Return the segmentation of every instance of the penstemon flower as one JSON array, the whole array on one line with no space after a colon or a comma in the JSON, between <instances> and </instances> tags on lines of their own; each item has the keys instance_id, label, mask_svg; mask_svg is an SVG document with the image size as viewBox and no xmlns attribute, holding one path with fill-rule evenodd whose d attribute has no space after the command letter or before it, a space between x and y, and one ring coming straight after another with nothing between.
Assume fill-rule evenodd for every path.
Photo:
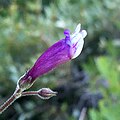
<instances>
[{"instance_id":1,"label":"penstemon flower","mask_svg":"<svg viewBox=\"0 0 120 120\"><path fill-rule=\"evenodd\" d=\"M36 78L48 72L53 69L59 65L64 63L70 60L75 58L81 53L84 43L84 38L86 37L87 33L85 30L80 30L81 25L79 23L75 30L75 32L71 35L69 30L65 30L64 32L65 38L57 42L45 51L37 60L31 69L28 70L18 81L16 89L12 96L5 102L4 103L4 104L0 106L0 115L5 110L17 99L23 96L34 95L36 95L43 99L48 99L54 96L56 96L57 92L55 92L48 88L43 88L37 91L31 91L23 92L32 86L35 81Z\"/></svg>"},{"instance_id":2,"label":"penstemon flower","mask_svg":"<svg viewBox=\"0 0 120 120\"><path fill-rule=\"evenodd\" d=\"M53 45L44 52L37 60L31 69L26 72L20 79L18 83L18 86L23 89L23 91L29 88L34 82L36 78L48 72L53 69L59 65L64 63L70 60L75 58L81 53L84 43L84 38L85 38L87 34L86 30L80 30L81 26L79 23L76 28L74 33L72 34L71 35L69 30L65 30L64 32L65 38L60 40Z\"/></svg>"}]
</instances>

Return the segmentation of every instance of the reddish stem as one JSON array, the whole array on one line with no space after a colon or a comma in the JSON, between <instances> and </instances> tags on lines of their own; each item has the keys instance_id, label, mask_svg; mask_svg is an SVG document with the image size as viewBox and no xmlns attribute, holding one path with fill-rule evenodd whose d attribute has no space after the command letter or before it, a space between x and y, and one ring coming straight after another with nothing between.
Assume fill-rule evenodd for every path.
<instances>
[{"instance_id":1,"label":"reddish stem","mask_svg":"<svg viewBox=\"0 0 120 120\"><path fill-rule=\"evenodd\" d=\"M13 102L21 96L20 91L21 93L20 89L16 89L14 93L7 101L3 103L4 104L0 106L0 113L1 115L3 111L4 112Z\"/></svg>"},{"instance_id":2,"label":"reddish stem","mask_svg":"<svg viewBox=\"0 0 120 120\"><path fill-rule=\"evenodd\" d=\"M22 96L27 96L34 95L38 95L38 91L28 91L26 92L22 92Z\"/></svg>"}]
</instances>

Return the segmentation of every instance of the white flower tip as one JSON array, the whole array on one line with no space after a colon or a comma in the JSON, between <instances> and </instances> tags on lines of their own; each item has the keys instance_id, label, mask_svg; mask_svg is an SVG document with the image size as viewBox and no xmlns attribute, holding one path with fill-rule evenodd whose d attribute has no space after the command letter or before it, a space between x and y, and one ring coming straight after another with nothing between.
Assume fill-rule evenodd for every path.
<instances>
[{"instance_id":1,"label":"white flower tip","mask_svg":"<svg viewBox=\"0 0 120 120\"><path fill-rule=\"evenodd\" d=\"M81 24L79 23L76 28L75 31L75 33L78 33L79 32L81 28Z\"/></svg>"},{"instance_id":2,"label":"white flower tip","mask_svg":"<svg viewBox=\"0 0 120 120\"><path fill-rule=\"evenodd\" d=\"M83 30L79 33L81 33L83 38L84 38L88 35L87 34L86 30Z\"/></svg>"}]
</instances>

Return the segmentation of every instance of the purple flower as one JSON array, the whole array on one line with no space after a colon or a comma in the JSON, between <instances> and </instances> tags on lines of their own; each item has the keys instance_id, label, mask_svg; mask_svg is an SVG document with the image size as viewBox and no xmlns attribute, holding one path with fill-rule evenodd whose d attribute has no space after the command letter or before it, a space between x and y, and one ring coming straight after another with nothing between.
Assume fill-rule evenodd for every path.
<instances>
[{"instance_id":1,"label":"purple flower","mask_svg":"<svg viewBox=\"0 0 120 120\"><path fill-rule=\"evenodd\" d=\"M31 84L35 81L36 78L48 72L53 69L59 65L64 63L72 59L77 57L81 52L84 44L84 38L86 37L87 33L85 30L80 30L81 25L79 23L75 30L75 31L71 36L69 30L65 30L64 32L65 38L57 42L45 51L37 60L31 69L26 72L24 76L21 77L19 81L19 86L23 86L26 87L26 83L29 88L28 83Z\"/></svg>"}]
</instances>

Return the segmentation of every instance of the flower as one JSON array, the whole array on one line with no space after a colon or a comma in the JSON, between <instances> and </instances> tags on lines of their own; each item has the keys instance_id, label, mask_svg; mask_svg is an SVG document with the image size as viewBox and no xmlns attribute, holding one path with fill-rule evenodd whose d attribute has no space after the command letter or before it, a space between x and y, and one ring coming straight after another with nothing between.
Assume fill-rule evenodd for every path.
<instances>
[{"instance_id":1,"label":"flower","mask_svg":"<svg viewBox=\"0 0 120 120\"><path fill-rule=\"evenodd\" d=\"M85 38L87 34L86 30L80 30L81 26L82 25L78 24L75 30L75 31L71 36L69 30L65 30L64 32L65 38L60 40L54 44L43 53L37 60L31 69L26 72L20 79L18 83L19 83L19 86L24 88L25 89L29 88L35 80L38 77L48 72L53 69L59 65L64 63L70 60L75 58L81 53L84 43L84 38Z\"/></svg>"}]
</instances>

